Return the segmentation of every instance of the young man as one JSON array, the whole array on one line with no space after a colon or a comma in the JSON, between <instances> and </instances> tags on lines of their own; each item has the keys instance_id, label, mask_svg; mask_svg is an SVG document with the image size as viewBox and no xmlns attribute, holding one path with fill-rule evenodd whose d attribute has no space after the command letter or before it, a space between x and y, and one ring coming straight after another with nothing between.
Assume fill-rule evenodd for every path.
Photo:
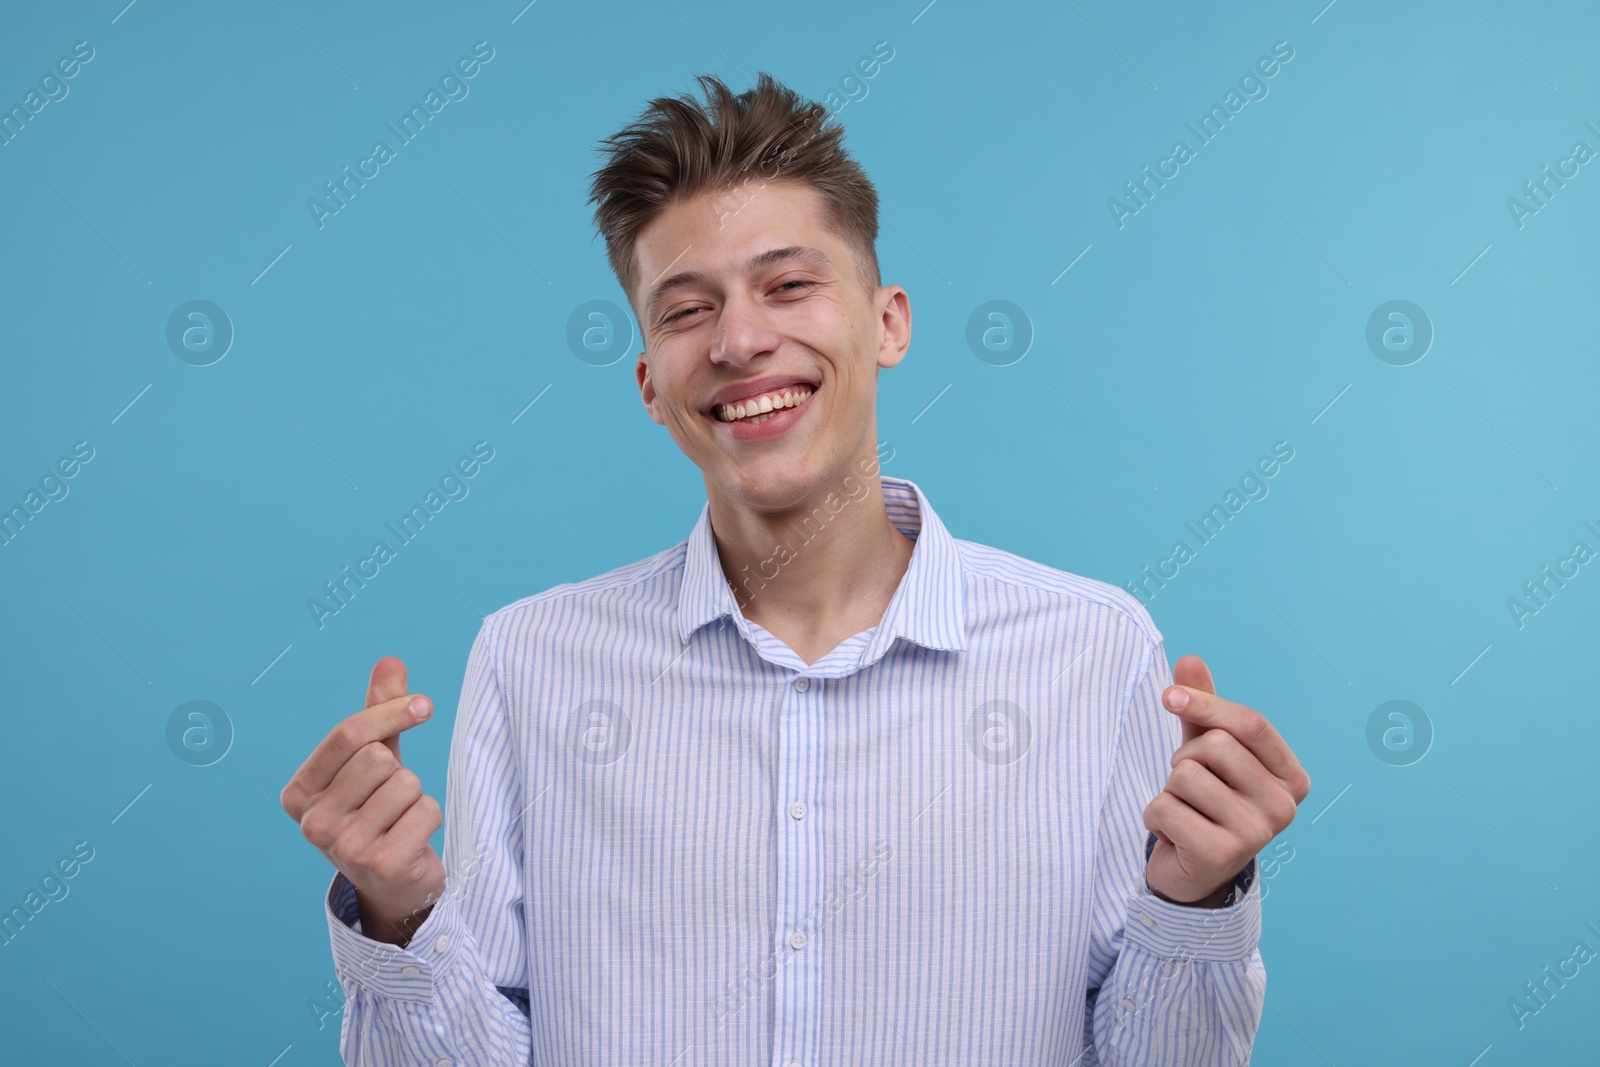
<instances>
[{"instance_id":1,"label":"young man","mask_svg":"<svg viewBox=\"0 0 1600 1067\"><path fill-rule=\"evenodd\" d=\"M685 541L632 565L517 601L486 618L471 650L449 756L444 861L429 846L442 810L400 761L398 735L432 710L391 656L373 668L365 707L330 732L283 790L283 805L339 871L326 897L330 936L346 1002L340 1048L349 1064L747 1064L1221 1065L1247 1062L1265 998L1255 854L1290 822L1311 783L1280 735L1258 711L1219 698L1199 657L1184 657L1174 687L1160 633L1125 591L950 535L913 481L880 475L875 413L877 374L905 358L912 329L907 291L878 281L876 193L825 114L764 75L742 96L702 76L707 103L663 97L612 139L592 190L610 261L644 332L636 372L644 407L703 473L708 503Z\"/></svg>"}]
</instances>

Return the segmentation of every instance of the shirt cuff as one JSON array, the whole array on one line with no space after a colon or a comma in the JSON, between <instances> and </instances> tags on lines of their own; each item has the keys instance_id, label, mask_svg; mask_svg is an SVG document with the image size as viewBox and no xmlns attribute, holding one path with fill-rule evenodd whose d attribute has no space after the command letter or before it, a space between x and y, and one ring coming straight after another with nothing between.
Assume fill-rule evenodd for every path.
<instances>
[{"instance_id":1,"label":"shirt cuff","mask_svg":"<svg viewBox=\"0 0 1600 1067\"><path fill-rule=\"evenodd\" d=\"M369 938L360 932L359 912L353 884L340 872L335 875L324 902L336 972L348 998L356 986L380 997L420 1003L432 1002L435 976L443 975L455 960L461 939L461 922L453 894L446 891L416 930L406 948Z\"/></svg>"},{"instance_id":2,"label":"shirt cuff","mask_svg":"<svg viewBox=\"0 0 1600 1067\"><path fill-rule=\"evenodd\" d=\"M1235 899L1232 904L1219 908L1193 907L1166 901L1144 889L1130 900L1125 935L1127 940L1160 957L1226 962L1246 959L1258 948L1261 930L1261 903L1257 880L1257 860L1254 856L1234 879ZM1153 832L1148 835L1146 847L1147 860L1157 840Z\"/></svg>"}]
</instances>

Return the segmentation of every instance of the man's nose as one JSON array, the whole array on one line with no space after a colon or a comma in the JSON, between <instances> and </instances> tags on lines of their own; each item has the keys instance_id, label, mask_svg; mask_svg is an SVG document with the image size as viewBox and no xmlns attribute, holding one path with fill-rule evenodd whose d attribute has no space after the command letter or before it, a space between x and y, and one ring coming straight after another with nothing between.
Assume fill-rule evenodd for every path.
<instances>
[{"instance_id":1,"label":"man's nose","mask_svg":"<svg viewBox=\"0 0 1600 1067\"><path fill-rule=\"evenodd\" d=\"M736 294L728 298L718 312L711 347L711 360L741 367L757 356L771 351L776 347L777 339L766 309L757 301L743 294Z\"/></svg>"}]
</instances>

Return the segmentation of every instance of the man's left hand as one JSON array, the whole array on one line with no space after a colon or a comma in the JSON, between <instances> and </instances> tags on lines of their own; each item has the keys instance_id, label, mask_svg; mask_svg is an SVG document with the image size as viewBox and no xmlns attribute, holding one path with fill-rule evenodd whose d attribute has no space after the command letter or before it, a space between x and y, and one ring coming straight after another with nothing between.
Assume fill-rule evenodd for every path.
<instances>
[{"instance_id":1,"label":"man's left hand","mask_svg":"<svg viewBox=\"0 0 1600 1067\"><path fill-rule=\"evenodd\" d=\"M1175 684L1163 692L1163 704L1183 720L1183 741L1170 760L1173 770L1164 787L1144 810L1144 824L1158 838L1147 862L1146 877L1150 891L1169 901L1207 907L1221 907L1235 878L1251 859L1291 822L1310 789L1310 779L1278 731L1259 711L1218 697L1206 663L1194 654L1180 658L1174 668Z\"/></svg>"}]
</instances>

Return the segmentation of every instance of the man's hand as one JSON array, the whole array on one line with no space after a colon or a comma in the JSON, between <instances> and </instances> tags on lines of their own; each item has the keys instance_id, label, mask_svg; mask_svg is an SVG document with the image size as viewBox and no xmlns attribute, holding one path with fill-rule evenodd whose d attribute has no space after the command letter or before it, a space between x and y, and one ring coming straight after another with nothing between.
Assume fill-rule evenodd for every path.
<instances>
[{"instance_id":1,"label":"man's hand","mask_svg":"<svg viewBox=\"0 0 1600 1067\"><path fill-rule=\"evenodd\" d=\"M383 657L371 671L364 710L347 717L330 731L282 790L280 801L304 834L355 887L363 935L404 947L445 889L446 872L429 839L442 823L442 806L423 792L419 777L400 763L399 733L427 719L433 708L426 696L407 696L406 667L397 657Z\"/></svg>"},{"instance_id":2,"label":"man's hand","mask_svg":"<svg viewBox=\"0 0 1600 1067\"><path fill-rule=\"evenodd\" d=\"M1235 875L1292 820L1310 790L1310 779L1276 728L1257 710L1217 697L1209 671L1200 656L1182 656L1173 669L1176 684L1163 692L1164 705L1183 719L1183 742L1170 759L1174 769L1163 789L1144 810L1144 823L1158 838L1147 862L1146 879L1151 892L1170 901L1208 907L1221 907Z\"/></svg>"}]
</instances>

